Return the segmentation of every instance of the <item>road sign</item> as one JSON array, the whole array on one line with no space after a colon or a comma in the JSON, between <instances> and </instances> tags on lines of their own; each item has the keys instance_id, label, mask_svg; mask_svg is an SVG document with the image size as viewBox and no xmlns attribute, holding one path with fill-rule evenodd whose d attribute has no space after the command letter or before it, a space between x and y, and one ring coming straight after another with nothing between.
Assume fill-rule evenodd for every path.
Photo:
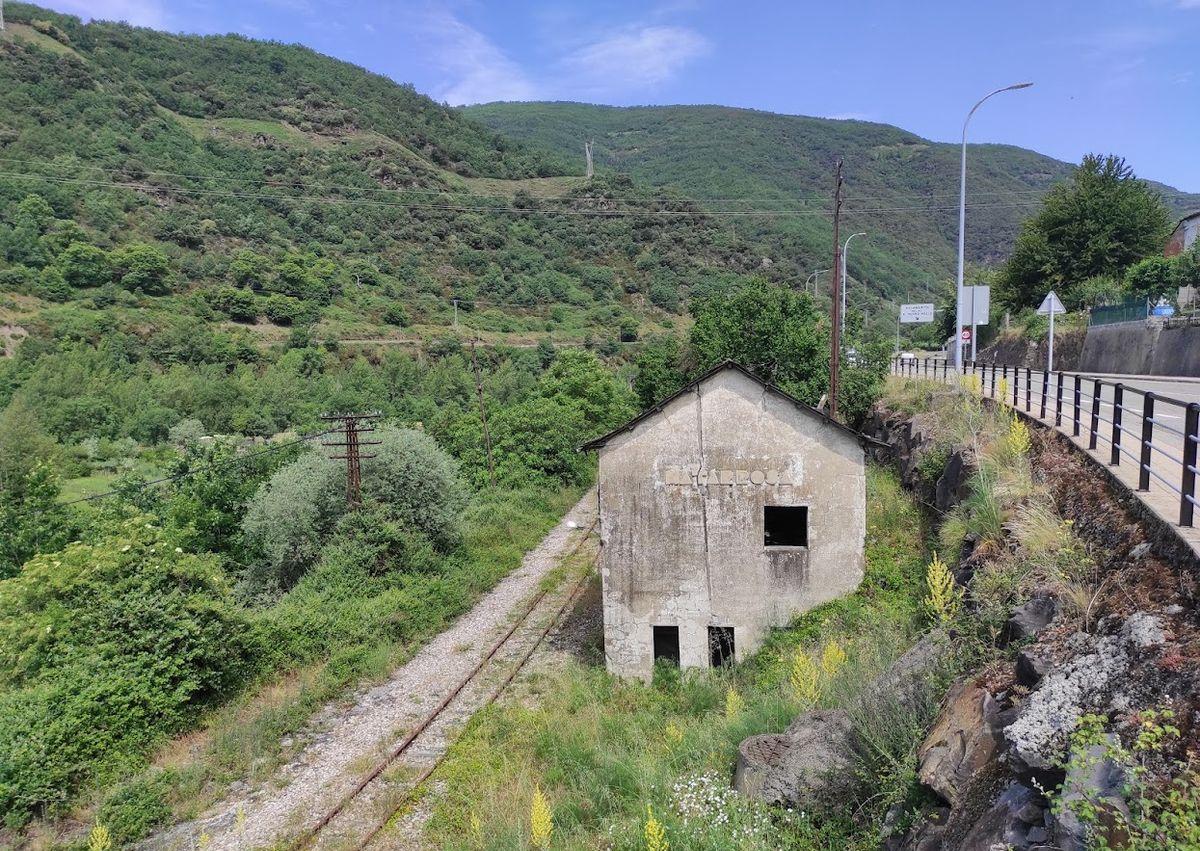
<instances>
[{"instance_id":1,"label":"road sign","mask_svg":"<svg viewBox=\"0 0 1200 851\"><path fill-rule=\"evenodd\" d=\"M972 335L971 328L964 328L961 333L961 338L963 342L970 342Z\"/></svg>"},{"instance_id":2,"label":"road sign","mask_svg":"<svg viewBox=\"0 0 1200 851\"><path fill-rule=\"evenodd\" d=\"M1038 315L1049 315L1049 321L1047 364L1046 369L1048 373L1053 371L1055 326L1054 317L1059 314L1067 313L1065 307L1052 289L1046 296L1037 311Z\"/></svg>"},{"instance_id":3,"label":"road sign","mask_svg":"<svg viewBox=\"0 0 1200 851\"><path fill-rule=\"evenodd\" d=\"M959 307L959 326L972 326L987 325L990 308L990 286L964 286L962 302Z\"/></svg>"},{"instance_id":4,"label":"road sign","mask_svg":"<svg viewBox=\"0 0 1200 851\"><path fill-rule=\"evenodd\" d=\"M1067 312L1061 301L1052 289L1046 296L1037 311L1038 315L1046 315L1063 314Z\"/></svg>"},{"instance_id":5,"label":"road sign","mask_svg":"<svg viewBox=\"0 0 1200 851\"><path fill-rule=\"evenodd\" d=\"M934 304L930 303L915 303L913 304L902 304L900 308L900 313L899 322L906 324L921 324L933 322L935 311Z\"/></svg>"}]
</instances>

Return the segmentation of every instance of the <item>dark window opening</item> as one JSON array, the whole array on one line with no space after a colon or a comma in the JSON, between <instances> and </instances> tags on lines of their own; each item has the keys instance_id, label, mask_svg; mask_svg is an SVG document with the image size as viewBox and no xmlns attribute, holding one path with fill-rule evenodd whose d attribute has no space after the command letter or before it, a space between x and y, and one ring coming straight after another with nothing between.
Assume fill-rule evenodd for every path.
<instances>
[{"instance_id":1,"label":"dark window opening","mask_svg":"<svg viewBox=\"0 0 1200 851\"><path fill-rule=\"evenodd\" d=\"M764 545L770 547L775 546L808 547L808 509L804 506L765 506L764 511Z\"/></svg>"},{"instance_id":2,"label":"dark window opening","mask_svg":"<svg viewBox=\"0 0 1200 851\"><path fill-rule=\"evenodd\" d=\"M710 659L710 665L714 668L731 666L735 659L734 627L710 626L708 632Z\"/></svg>"},{"instance_id":3,"label":"dark window opening","mask_svg":"<svg viewBox=\"0 0 1200 851\"><path fill-rule=\"evenodd\" d=\"M662 660L680 666L679 631L678 626L653 626L653 653L655 662Z\"/></svg>"}]
</instances>

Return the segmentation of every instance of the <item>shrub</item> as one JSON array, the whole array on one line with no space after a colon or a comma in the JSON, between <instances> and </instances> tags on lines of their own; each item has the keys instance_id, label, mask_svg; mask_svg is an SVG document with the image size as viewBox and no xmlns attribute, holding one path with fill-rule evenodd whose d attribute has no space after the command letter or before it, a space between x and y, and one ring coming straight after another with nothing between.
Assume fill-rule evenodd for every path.
<instances>
[{"instance_id":1,"label":"shrub","mask_svg":"<svg viewBox=\"0 0 1200 851\"><path fill-rule=\"evenodd\" d=\"M248 578L253 591L274 590L288 587L314 563L345 511L345 465L314 450L280 470L258 490L247 509L243 529L250 544L258 549L262 557ZM390 520L407 529L425 534L436 549L446 551L457 542L460 532L458 515L465 503L465 492L459 480L457 464L425 433L384 425L370 435L382 443L370 448L375 457L363 461L363 498L388 504Z\"/></svg>"},{"instance_id":2,"label":"shrub","mask_svg":"<svg viewBox=\"0 0 1200 851\"><path fill-rule=\"evenodd\" d=\"M139 517L117 524L94 544L72 543L61 551L32 558L16 577L0 584L0 681L0 813L9 825L19 825L37 810L57 811L82 784L103 780L122 767L141 759L161 737L183 728L204 707L233 690L247 673L248 625L232 603L215 557L184 554L171 536Z\"/></svg>"}]
</instances>

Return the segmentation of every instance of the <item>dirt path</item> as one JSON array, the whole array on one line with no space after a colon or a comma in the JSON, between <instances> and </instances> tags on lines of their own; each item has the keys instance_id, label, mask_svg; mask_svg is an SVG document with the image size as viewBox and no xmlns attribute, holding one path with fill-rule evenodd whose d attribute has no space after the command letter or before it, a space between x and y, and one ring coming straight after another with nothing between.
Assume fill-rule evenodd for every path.
<instances>
[{"instance_id":1,"label":"dirt path","mask_svg":"<svg viewBox=\"0 0 1200 851\"><path fill-rule=\"evenodd\" d=\"M328 707L317 715L327 722L306 733L307 742L294 761L283 767L272 780L251 791L224 799L195 821L181 824L140 844L139 848L186 851L200 846L200 837L206 834L205 850L270 848L308 828L353 789L357 781L468 674L502 633L522 614L544 578L576 544L597 515L595 491L589 491L524 559L520 568L501 581L468 612L395 671L387 681L358 695L351 706ZM489 694L486 681L467 689L457 700L453 720L462 723ZM371 811L387 803L367 798L362 816L349 812L351 823L370 821ZM536 633L540 617L517 631L513 638ZM442 719L432 729L440 746L448 739ZM552 593L544 602L548 606L554 602Z\"/></svg>"}]
</instances>

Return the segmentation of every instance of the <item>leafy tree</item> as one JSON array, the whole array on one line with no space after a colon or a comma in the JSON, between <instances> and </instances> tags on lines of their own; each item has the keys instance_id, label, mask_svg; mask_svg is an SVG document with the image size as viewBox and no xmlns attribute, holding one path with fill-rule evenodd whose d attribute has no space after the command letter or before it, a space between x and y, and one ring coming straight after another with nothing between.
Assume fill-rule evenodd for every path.
<instances>
[{"instance_id":1,"label":"leafy tree","mask_svg":"<svg viewBox=\"0 0 1200 851\"><path fill-rule=\"evenodd\" d=\"M1129 267L1125 274L1125 287L1130 295L1155 301L1162 296L1173 296L1178 283L1176 264L1170 259L1160 256L1152 256L1138 262Z\"/></svg>"},{"instance_id":2,"label":"leafy tree","mask_svg":"<svg viewBox=\"0 0 1200 851\"><path fill-rule=\"evenodd\" d=\"M149 295L163 295L170 292L171 284L170 277L171 269L169 260L159 249L144 243L134 243L119 248L112 252L110 256L117 279L124 288L131 291L141 290Z\"/></svg>"},{"instance_id":3,"label":"leafy tree","mask_svg":"<svg viewBox=\"0 0 1200 851\"><path fill-rule=\"evenodd\" d=\"M815 404L828 387L828 337L811 298L784 287L772 286L762 279L756 278L703 300L695 310L695 322L690 333L690 347L696 367L702 371L727 358L736 361L764 379L778 385L809 404Z\"/></svg>"},{"instance_id":4,"label":"leafy tree","mask_svg":"<svg viewBox=\"0 0 1200 851\"><path fill-rule=\"evenodd\" d=\"M9 476L0 488L0 527L5 531L0 537L0 581L16 574L22 564L38 552L52 552L64 546L76 529L65 509L59 502L59 488L57 479L49 465L39 464L25 473Z\"/></svg>"},{"instance_id":5,"label":"leafy tree","mask_svg":"<svg viewBox=\"0 0 1200 851\"><path fill-rule=\"evenodd\" d=\"M565 349L558 352L554 360L539 381L538 394L546 398L552 399L579 410L588 426L599 431L610 430L634 414L634 397L630 390L617 380L593 353L578 349Z\"/></svg>"},{"instance_id":6,"label":"leafy tree","mask_svg":"<svg viewBox=\"0 0 1200 851\"><path fill-rule=\"evenodd\" d=\"M684 384L684 377L680 365L680 354L678 342L672 337L661 337L649 341L639 352L635 359L635 364L637 371L633 384L633 389L642 408L649 408L673 393Z\"/></svg>"},{"instance_id":7,"label":"leafy tree","mask_svg":"<svg viewBox=\"0 0 1200 851\"><path fill-rule=\"evenodd\" d=\"M1131 264L1160 251L1170 228L1170 215L1159 194L1136 176L1121 157L1087 155L1068 181L1056 185L1046 196L1041 212L1024 224L1012 254L999 275L998 286L1005 302L1014 309L1035 305L1048 289L1054 289L1070 307L1078 302L1074 289L1083 281L1102 275L1121 277Z\"/></svg>"},{"instance_id":8,"label":"leafy tree","mask_svg":"<svg viewBox=\"0 0 1200 851\"><path fill-rule=\"evenodd\" d=\"M575 484L585 484L591 476L591 462L577 447L587 439L605 431L607 427L591 425L581 407L562 397L536 397L504 409L489 421L498 480L502 485L519 486L542 484L548 481Z\"/></svg>"},{"instance_id":9,"label":"leafy tree","mask_svg":"<svg viewBox=\"0 0 1200 851\"><path fill-rule=\"evenodd\" d=\"M107 253L92 244L80 242L73 242L57 257L56 264L69 286L80 288L100 287L111 280L112 272Z\"/></svg>"}]
</instances>

